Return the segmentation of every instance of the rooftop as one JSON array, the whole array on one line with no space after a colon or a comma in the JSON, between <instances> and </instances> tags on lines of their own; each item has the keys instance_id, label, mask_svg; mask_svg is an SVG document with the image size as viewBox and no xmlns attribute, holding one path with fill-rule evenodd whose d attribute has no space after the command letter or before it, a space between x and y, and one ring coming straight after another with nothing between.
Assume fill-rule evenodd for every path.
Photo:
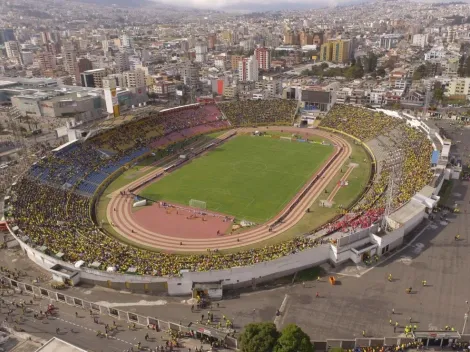
<instances>
[{"instance_id":1,"label":"rooftop","mask_svg":"<svg viewBox=\"0 0 470 352\"><path fill-rule=\"evenodd\" d=\"M37 348L36 352L86 352L86 351L71 344L55 337L51 339L38 349Z\"/></svg>"},{"instance_id":2,"label":"rooftop","mask_svg":"<svg viewBox=\"0 0 470 352\"><path fill-rule=\"evenodd\" d=\"M416 202L412 200L413 201L410 201L402 207L390 215L390 218L400 224L404 224L405 223L411 219L417 214L423 211L425 207L424 205L418 202Z\"/></svg>"},{"instance_id":3,"label":"rooftop","mask_svg":"<svg viewBox=\"0 0 470 352\"><path fill-rule=\"evenodd\" d=\"M82 73L91 73L104 71L107 69L103 68L96 68L98 69L87 70Z\"/></svg>"}]
</instances>

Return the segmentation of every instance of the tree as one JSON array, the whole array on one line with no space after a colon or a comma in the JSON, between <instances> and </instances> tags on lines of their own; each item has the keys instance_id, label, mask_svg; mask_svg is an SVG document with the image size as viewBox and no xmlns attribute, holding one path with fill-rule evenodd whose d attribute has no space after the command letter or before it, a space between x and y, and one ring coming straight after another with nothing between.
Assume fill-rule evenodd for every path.
<instances>
[{"instance_id":1,"label":"tree","mask_svg":"<svg viewBox=\"0 0 470 352\"><path fill-rule=\"evenodd\" d=\"M435 82L433 89L434 89L434 93L433 96L436 101L441 101L444 97L444 90L440 82Z\"/></svg>"},{"instance_id":2,"label":"tree","mask_svg":"<svg viewBox=\"0 0 470 352\"><path fill-rule=\"evenodd\" d=\"M327 69L329 67L328 63L324 62L323 61L320 65L320 68L323 70Z\"/></svg>"},{"instance_id":3,"label":"tree","mask_svg":"<svg viewBox=\"0 0 470 352\"><path fill-rule=\"evenodd\" d=\"M288 324L282 331L281 335L278 339L273 352L314 352L314 348L309 336L304 332L295 324Z\"/></svg>"},{"instance_id":4,"label":"tree","mask_svg":"<svg viewBox=\"0 0 470 352\"><path fill-rule=\"evenodd\" d=\"M242 352L272 352L274 348L279 337L279 332L278 332L274 323L270 322L263 322L261 323L251 323L246 326L244 330L239 339Z\"/></svg>"},{"instance_id":5,"label":"tree","mask_svg":"<svg viewBox=\"0 0 470 352\"><path fill-rule=\"evenodd\" d=\"M378 76L384 77L386 73L384 68L383 67L379 67L376 72Z\"/></svg>"},{"instance_id":6,"label":"tree","mask_svg":"<svg viewBox=\"0 0 470 352\"><path fill-rule=\"evenodd\" d=\"M425 77L426 71L426 66L422 64L418 67L416 69L413 73L413 80L420 80Z\"/></svg>"},{"instance_id":7,"label":"tree","mask_svg":"<svg viewBox=\"0 0 470 352\"><path fill-rule=\"evenodd\" d=\"M345 70L344 77L348 79L353 79L362 78L363 74L364 76L364 71L362 66L359 60L358 60L354 66L350 66L346 71Z\"/></svg>"}]
</instances>

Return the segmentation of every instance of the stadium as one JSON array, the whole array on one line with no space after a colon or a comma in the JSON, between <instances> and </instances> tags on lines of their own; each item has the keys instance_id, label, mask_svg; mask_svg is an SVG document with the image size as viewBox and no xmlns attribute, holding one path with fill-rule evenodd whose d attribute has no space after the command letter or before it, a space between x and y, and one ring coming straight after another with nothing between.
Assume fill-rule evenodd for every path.
<instances>
[{"instance_id":1,"label":"stadium","mask_svg":"<svg viewBox=\"0 0 470 352\"><path fill-rule=\"evenodd\" d=\"M93 130L84 140L70 142L52 151L36 162L12 186L4 206L8 227L30 259L46 269L64 273L64 281L70 277L118 288L125 284L127 288L178 295L191 293L196 283L218 283L221 289L251 286L327 262L336 265L349 261L369 263L373 258L384 255L403 244L403 237L432 212L444 177L443 169L431 168L431 155L437 147L424 123L392 112L366 109L349 105L336 105L314 129L294 127L299 107L296 101L280 100L196 104L150 113L115 126Z\"/></svg>"}]
</instances>

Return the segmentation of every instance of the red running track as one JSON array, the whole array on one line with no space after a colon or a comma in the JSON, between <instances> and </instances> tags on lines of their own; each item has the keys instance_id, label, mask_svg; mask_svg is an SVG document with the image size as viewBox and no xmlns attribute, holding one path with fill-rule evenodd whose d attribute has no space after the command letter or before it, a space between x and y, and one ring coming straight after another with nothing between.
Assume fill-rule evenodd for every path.
<instances>
[{"instance_id":1,"label":"red running track","mask_svg":"<svg viewBox=\"0 0 470 352\"><path fill-rule=\"evenodd\" d=\"M219 220L208 218L204 222L200 219L188 219L184 216L160 213L154 211L155 205L147 208L145 215L139 215L143 210L132 212L132 203L133 199L128 196L121 196L120 192L139 185L145 180L162 171L161 168L135 181L110 195L112 197L107 210L107 217L116 232L133 242L167 252L204 252L208 249L231 249L243 246L248 246L272 238L294 226L302 217L309 206L316 200L333 176L337 174L344 162L351 155L351 146L345 140L338 136L322 130L311 130L307 132L303 129L288 127L283 127L283 131L301 134L308 138L315 135L331 141L335 146L334 155L323 165L324 176L317 181L305 196L283 222L270 232L268 223L256 227L236 235L217 236L217 230L222 231L226 223L219 224ZM309 182L308 182L280 213L269 222L271 224L282 215L291 204L296 201ZM325 165L337 154L339 154L329 167L325 169ZM247 132L254 131L255 129L246 128L239 131ZM268 130L280 130L281 127L272 127Z\"/></svg>"}]
</instances>

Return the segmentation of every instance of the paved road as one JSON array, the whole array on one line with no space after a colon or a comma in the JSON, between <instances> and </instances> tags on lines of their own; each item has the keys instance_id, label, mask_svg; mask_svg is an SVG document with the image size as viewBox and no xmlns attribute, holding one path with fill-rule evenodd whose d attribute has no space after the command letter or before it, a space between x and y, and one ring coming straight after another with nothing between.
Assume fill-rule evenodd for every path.
<instances>
[{"instance_id":1,"label":"paved road","mask_svg":"<svg viewBox=\"0 0 470 352\"><path fill-rule=\"evenodd\" d=\"M128 351L132 346L137 351L135 347L138 342L142 342L142 350L152 350L159 346L164 346L169 336L166 332L155 332L143 327L129 328L129 323L117 320L117 330L112 331L107 338L97 336L98 331L105 332L105 323L112 327L114 322L112 318L108 316L98 315L90 316L89 312L64 304L53 302L57 308L55 317L36 318L34 313L45 312L50 301L39 297L30 302L32 298L30 295L22 295L16 294L2 297L5 303L0 306L0 320L8 327L13 328L17 326L23 332L38 338L48 340L52 335L90 351ZM186 339L182 342L185 348L176 349L176 351L187 351L189 347L200 347L198 340ZM15 307L12 302L18 303L25 299L27 312L23 313L21 308ZM148 332L150 338L145 342L145 336ZM9 309L13 309L13 313L8 315ZM98 318L98 323L94 322L93 317ZM9 322L4 323L7 317ZM205 345L206 351L209 346ZM59 333L55 330L59 328Z\"/></svg>"},{"instance_id":2,"label":"paved road","mask_svg":"<svg viewBox=\"0 0 470 352\"><path fill-rule=\"evenodd\" d=\"M450 120L434 120L432 123L438 128L444 131L444 137L451 139L452 143L450 154L463 161L464 165L470 164L470 127L466 127L462 125L455 121Z\"/></svg>"}]
</instances>

